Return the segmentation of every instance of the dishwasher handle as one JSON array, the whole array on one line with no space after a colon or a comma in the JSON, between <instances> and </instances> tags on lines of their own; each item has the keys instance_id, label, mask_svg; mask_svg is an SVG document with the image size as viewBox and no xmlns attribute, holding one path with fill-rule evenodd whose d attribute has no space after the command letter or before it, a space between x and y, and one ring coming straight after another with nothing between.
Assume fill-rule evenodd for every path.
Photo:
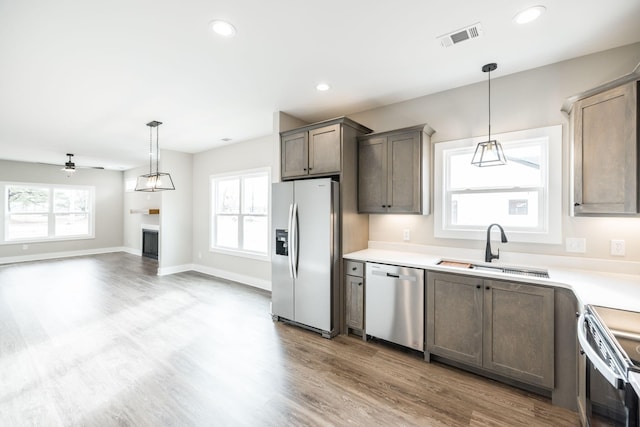
<instances>
[{"instance_id":1,"label":"dishwasher handle","mask_svg":"<svg viewBox=\"0 0 640 427\"><path fill-rule=\"evenodd\" d=\"M397 273L392 273L387 271L379 270L373 270L372 273L373 275L386 277L394 279L405 280L413 282L417 282L417 277L412 275L405 275Z\"/></svg>"}]
</instances>

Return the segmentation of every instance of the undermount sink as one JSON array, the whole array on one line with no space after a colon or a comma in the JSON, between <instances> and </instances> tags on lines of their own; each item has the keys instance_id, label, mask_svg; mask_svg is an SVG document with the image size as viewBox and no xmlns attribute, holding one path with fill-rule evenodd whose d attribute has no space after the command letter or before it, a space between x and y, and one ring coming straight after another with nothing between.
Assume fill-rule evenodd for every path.
<instances>
[{"instance_id":1,"label":"undermount sink","mask_svg":"<svg viewBox=\"0 0 640 427\"><path fill-rule=\"evenodd\" d=\"M545 278L549 278L548 272L544 270L507 266L495 266L491 265L470 263L462 261L446 260L441 260L437 265L475 270L481 272L481 271L495 273L500 273L517 275L530 277Z\"/></svg>"}]
</instances>

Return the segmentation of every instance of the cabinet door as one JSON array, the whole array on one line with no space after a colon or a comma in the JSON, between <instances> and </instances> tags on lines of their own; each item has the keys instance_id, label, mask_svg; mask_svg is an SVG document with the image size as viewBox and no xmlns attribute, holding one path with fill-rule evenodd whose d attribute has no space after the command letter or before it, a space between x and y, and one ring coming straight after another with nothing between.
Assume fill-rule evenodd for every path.
<instances>
[{"instance_id":1,"label":"cabinet door","mask_svg":"<svg viewBox=\"0 0 640 427\"><path fill-rule=\"evenodd\" d=\"M485 280L484 307L484 346L483 363L484 367L514 379L548 388L554 388L554 289L525 284Z\"/></svg>"},{"instance_id":2,"label":"cabinet door","mask_svg":"<svg viewBox=\"0 0 640 427\"><path fill-rule=\"evenodd\" d=\"M368 139L359 140L358 173L358 211L364 213L381 213L386 212L387 198L387 137L375 137Z\"/></svg>"},{"instance_id":3,"label":"cabinet door","mask_svg":"<svg viewBox=\"0 0 640 427\"><path fill-rule=\"evenodd\" d=\"M348 328L356 329L362 332L364 325L364 282L363 278L349 275L346 275L346 322Z\"/></svg>"},{"instance_id":4,"label":"cabinet door","mask_svg":"<svg viewBox=\"0 0 640 427\"><path fill-rule=\"evenodd\" d=\"M587 98L577 102L572 113L574 118L573 128L574 136L574 188L575 214L634 214L638 212L637 141L637 118L638 112L637 83L633 82Z\"/></svg>"},{"instance_id":5,"label":"cabinet door","mask_svg":"<svg viewBox=\"0 0 640 427\"><path fill-rule=\"evenodd\" d=\"M308 133L307 131L284 136L281 140L281 174L282 178L291 177L304 176L308 174Z\"/></svg>"},{"instance_id":6,"label":"cabinet door","mask_svg":"<svg viewBox=\"0 0 640 427\"><path fill-rule=\"evenodd\" d=\"M426 340L428 352L472 365L482 366L482 346L483 294L481 278L434 273L427 273L427 299L426 322L427 327Z\"/></svg>"},{"instance_id":7,"label":"cabinet door","mask_svg":"<svg viewBox=\"0 0 640 427\"><path fill-rule=\"evenodd\" d=\"M337 124L315 129L309 131L309 174L322 174L339 173L341 170L341 126Z\"/></svg>"},{"instance_id":8,"label":"cabinet door","mask_svg":"<svg viewBox=\"0 0 640 427\"><path fill-rule=\"evenodd\" d=\"M387 142L388 146L387 204L389 213L420 213L421 209L421 167L421 147L420 132L411 132L398 135L390 135Z\"/></svg>"}]
</instances>

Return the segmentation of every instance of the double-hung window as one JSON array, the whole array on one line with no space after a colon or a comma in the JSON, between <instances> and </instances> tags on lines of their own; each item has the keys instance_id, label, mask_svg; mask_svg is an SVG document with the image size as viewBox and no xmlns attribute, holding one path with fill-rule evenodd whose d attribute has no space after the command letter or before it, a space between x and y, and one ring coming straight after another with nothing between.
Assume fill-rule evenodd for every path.
<instances>
[{"instance_id":1,"label":"double-hung window","mask_svg":"<svg viewBox=\"0 0 640 427\"><path fill-rule=\"evenodd\" d=\"M90 238L94 237L94 187L22 183L2 183L4 220L2 224L3 231L2 235L3 243L26 242Z\"/></svg>"},{"instance_id":2,"label":"double-hung window","mask_svg":"<svg viewBox=\"0 0 640 427\"><path fill-rule=\"evenodd\" d=\"M435 147L435 204L438 208L434 213L435 237L471 239L485 239L487 226L497 222L505 228L510 241L541 243L561 243L561 179L562 132L561 125L495 135L496 139L502 144L507 161L506 165L483 167L472 166L471 161L477 143L483 139L477 138L439 143Z\"/></svg>"},{"instance_id":3,"label":"double-hung window","mask_svg":"<svg viewBox=\"0 0 640 427\"><path fill-rule=\"evenodd\" d=\"M268 256L269 231L270 174L268 169L260 169L235 173L231 175L219 175L211 177L211 195L212 207L210 246L213 250L262 259Z\"/></svg>"}]
</instances>

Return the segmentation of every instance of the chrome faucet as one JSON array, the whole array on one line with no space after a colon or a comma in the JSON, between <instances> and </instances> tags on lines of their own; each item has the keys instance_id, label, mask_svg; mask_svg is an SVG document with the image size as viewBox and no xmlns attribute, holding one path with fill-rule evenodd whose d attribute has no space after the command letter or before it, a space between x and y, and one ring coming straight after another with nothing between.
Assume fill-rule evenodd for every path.
<instances>
[{"instance_id":1,"label":"chrome faucet","mask_svg":"<svg viewBox=\"0 0 640 427\"><path fill-rule=\"evenodd\" d=\"M496 226L500 229L501 235L501 243L507 243L508 241L506 235L503 228L498 223L494 223L489 225L487 229L487 238L485 254L485 262L490 263L494 259L499 259L499 248L497 254L493 254L491 247L490 239L491 227Z\"/></svg>"}]
</instances>

